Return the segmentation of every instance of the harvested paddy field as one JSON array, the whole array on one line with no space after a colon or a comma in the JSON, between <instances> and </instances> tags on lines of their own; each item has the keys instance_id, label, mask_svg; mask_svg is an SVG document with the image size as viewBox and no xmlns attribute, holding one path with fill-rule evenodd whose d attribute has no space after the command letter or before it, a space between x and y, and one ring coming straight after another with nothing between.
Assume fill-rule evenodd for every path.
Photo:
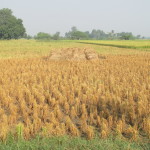
<instances>
[{"instance_id":1,"label":"harvested paddy field","mask_svg":"<svg viewBox=\"0 0 150 150\"><path fill-rule=\"evenodd\" d=\"M91 139L98 135L100 138L106 138L113 134L114 135L119 135L127 139L136 140L143 137L147 139L150 137L150 73L150 54L130 55L108 55L103 59L97 59L94 61L85 60L85 56L79 61L74 61L66 60L66 53L64 54L60 54L65 56L65 60L57 61L50 59L45 59L43 56L38 58L26 58L18 59L16 58L0 60L0 137L3 141L9 133L18 136L18 130L19 130L24 139L29 139L37 135L37 134L46 137L66 135L85 137ZM82 50L73 48L71 54ZM55 55L60 53L52 54L50 57L54 58ZM98 54L94 53L95 57L98 58ZM84 48L82 54L86 53ZM64 51L70 51L70 48Z\"/></svg>"}]
</instances>

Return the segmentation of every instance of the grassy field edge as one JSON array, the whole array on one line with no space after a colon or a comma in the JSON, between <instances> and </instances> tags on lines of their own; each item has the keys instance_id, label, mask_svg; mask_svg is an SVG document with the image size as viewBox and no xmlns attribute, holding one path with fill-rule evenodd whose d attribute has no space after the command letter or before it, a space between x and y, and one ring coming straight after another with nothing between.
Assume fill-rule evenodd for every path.
<instances>
[{"instance_id":1,"label":"grassy field edge","mask_svg":"<svg viewBox=\"0 0 150 150\"><path fill-rule=\"evenodd\" d=\"M124 48L133 49L138 49L136 50L140 49L141 51L141 49L145 51L150 51L145 48L150 48L150 46L142 46L138 47L134 46L124 45L110 44L94 43L95 42L79 42L77 43L88 44L97 45L104 46L108 46L120 48Z\"/></svg>"},{"instance_id":2,"label":"grassy field edge","mask_svg":"<svg viewBox=\"0 0 150 150\"><path fill-rule=\"evenodd\" d=\"M0 149L3 150L47 150L149 150L150 148L150 143L135 142L131 142L118 138L111 137L107 139L102 139L98 138L98 137L91 140L88 140L84 138L78 137L63 136L55 137L45 137L43 138L39 136L36 137L27 141L22 139L18 140L15 139L11 136L9 136L5 142L0 141Z\"/></svg>"}]
</instances>

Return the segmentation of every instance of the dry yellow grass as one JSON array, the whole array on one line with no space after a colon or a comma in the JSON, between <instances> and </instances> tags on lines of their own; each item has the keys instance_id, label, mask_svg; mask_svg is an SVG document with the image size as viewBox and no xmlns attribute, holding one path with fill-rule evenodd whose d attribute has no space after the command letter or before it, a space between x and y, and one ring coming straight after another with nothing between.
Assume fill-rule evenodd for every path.
<instances>
[{"instance_id":1,"label":"dry yellow grass","mask_svg":"<svg viewBox=\"0 0 150 150\"><path fill-rule=\"evenodd\" d=\"M95 61L80 61L76 62L72 61L52 61L41 58L8 59L4 60L0 60L0 138L4 140L9 132L15 135L18 127L22 129L24 138L27 139L38 134L45 136L63 135L68 134L74 136L85 136L89 139L93 138L96 132L103 138L107 137L111 134L115 134L135 140L139 137L144 136L150 138L150 58L150 54L140 55L112 56L110 55L103 59Z\"/></svg>"}]
</instances>

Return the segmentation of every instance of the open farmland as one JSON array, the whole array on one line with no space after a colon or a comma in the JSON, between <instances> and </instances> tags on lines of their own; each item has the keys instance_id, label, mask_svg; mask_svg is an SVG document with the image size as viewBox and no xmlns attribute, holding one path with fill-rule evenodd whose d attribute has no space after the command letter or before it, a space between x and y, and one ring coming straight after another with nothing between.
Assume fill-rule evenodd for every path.
<instances>
[{"instance_id":1,"label":"open farmland","mask_svg":"<svg viewBox=\"0 0 150 150\"><path fill-rule=\"evenodd\" d=\"M80 43L92 44L104 46L109 46L121 48L135 49L139 50L150 51L150 40L119 40L121 41L116 40L112 40L108 41L109 40L104 41L104 40L102 41L98 40L100 41L88 40L87 41L83 40L85 41L80 41Z\"/></svg>"},{"instance_id":2,"label":"open farmland","mask_svg":"<svg viewBox=\"0 0 150 150\"><path fill-rule=\"evenodd\" d=\"M9 58L28 58L44 56L50 55L49 54L51 50L56 50L64 48L88 48L93 49L100 53L101 54L108 55L129 55L145 53L147 54L148 51L143 51L142 49L138 50L133 49L129 48L120 48L116 47L99 45L93 44L89 44L86 42L88 41L81 41L85 43L79 43L79 41L65 41L67 40L61 41L50 41L52 42L47 41L43 42L44 41L26 40L12 40L8 41L0 41L0 58L6 59ZM91 41L89 40L88 42L92 43L97 42L103 42L105 43L107 41ZM122 41L118 41L119 44ZM129 42L132 43L132 41ZM140 42L143 43L143 41ZM117 42L116 40L115 42ZM138 43L140 43L139 41ZM149 41L148 43L150 43Z\"/></svg>"},{"instance_id":3,"label":"open farmland","mask_svg":"<svg viewBox=\"0 0 150 150\"><path fill-rule=\"evenodd\" d=\"M45 137L59 136L65 135L81 137L85 137L88 139L92 139L97 136L101 138L106 138L112 135L117 136L134 141L139 140L149 140L150 136L150 54L148 51L124 48L113 47L109 46L93 45L78 43L72 41L48 42L38 42L30 40L21 40L17 41L0 41L0 127L0 138L4 141L9 133L17 137L20 136L25 139L29 139L38 135ZM44 59L50 57L50 51L55 51L64 50L68 48L71 50L79 48L79 50L88 48L99 52L101 57L97 60L58 60Z\"/></svg>"}]
</instances>

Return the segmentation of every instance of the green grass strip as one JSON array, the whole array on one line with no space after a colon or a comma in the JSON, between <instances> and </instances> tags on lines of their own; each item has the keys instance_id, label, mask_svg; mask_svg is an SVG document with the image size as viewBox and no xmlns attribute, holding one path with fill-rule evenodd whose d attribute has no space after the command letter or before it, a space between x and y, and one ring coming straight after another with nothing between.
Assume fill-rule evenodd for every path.
<instances>
[{"instance_id":1,"label":"green grass strip","mask_svg":"<svg viewBox=\"0 0 150 150\"><path fill-rule=\"evenodd\" d=\"M22 139L17 141L18 140L14 140L14 138L10 137L4 142L0 142L0 150L149 150L150 148L150 144L146 143L145 144L134 142L130 142L123 140L115 138L116 139L111 138L105 139L96 138L91 140L88 140L84 138L78 137L75 138L67 136L46 138L37 137L32 139L28 141Z\"/></svg>"},{"instance_id":2,"label":"green grass strip","mask_svg":"<svg viewBox=\"0 0 150 150\"><path fill-rule=\"evenodd\" d=\"M92 42L94 43L90 42L76 42L78 43L87 44L98 45L105 46L109 46L113 47L122 48L135 49L141 49L147 51L147 48L150 48L150 46L141 46L139 47L126 45L122 45L110 44L96 43Z\"/></svg>"}]
</instances>

